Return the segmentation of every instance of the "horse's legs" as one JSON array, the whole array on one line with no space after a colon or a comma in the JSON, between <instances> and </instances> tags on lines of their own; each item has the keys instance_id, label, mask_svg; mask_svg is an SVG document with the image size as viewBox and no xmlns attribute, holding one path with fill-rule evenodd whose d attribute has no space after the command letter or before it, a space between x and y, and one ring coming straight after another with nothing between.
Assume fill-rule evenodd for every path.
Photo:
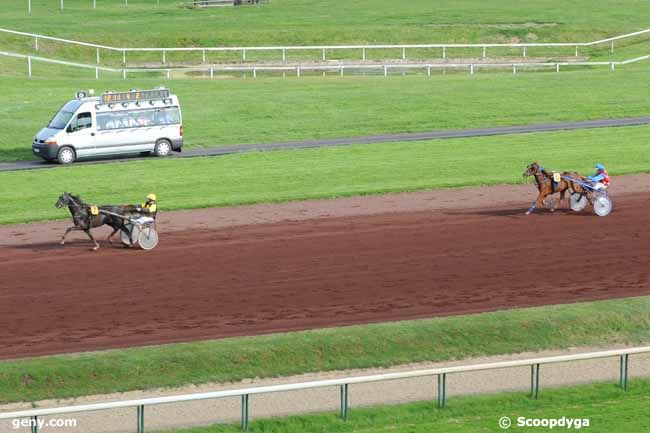
<instances>
[{"instance_id":1,"label":"horse's legs","mask_svg":"<svg viewBox=\"0 0 650 433\"><path fill-rule=\"evenodd\" d=\"M119 228L114 228L113 232L108 236L107 240L112 246L112 242L111 238L119 231Z\"/></svg>"},{"instance_id":2,"label":"horse's legs","mask_svg":"<svg viewBox=\"0 0 650 433\"><path fill-rule=\"evenodd\" d=\"M73 227L69 227L65 232L60 242L60 245L64 245L65 243L66 236L70 233L68 232L82 230L80 227L76 226L71 226Z\"/></svg>"},{"instance_id":3,"label":"horse's legs","mask_svg":"<svg viewBox=\"0 0 650 433\"><path fill-rule=\"evenodd\" d=\"M548 195L548 193L541 191L540 192L536 200L532 203L531 207L527 210L526 215L530 215L537 207L542 207L543 205L544 200Z\"/></svg>"},{"instance_id":4,"label":"horse's legs","mask_svg":"<svg viewBox=\"0 0 650 433\"><path fill-rule=\"evenodd\" d=\"M566 193L567 189L565 189L561 191L560 194L559 206L557 207L561 207Z\"/></svg>"},{"instance_id":5,"label":"horse's legs","mask_svg":"<svg viewBox=\"0 0 650 433\"><path fill-rule=\"evenodd\" d=\"M100 245L99 245L90 232L90 230L88 229L83 230L94 244L94 247L91 249L94 251L98 249Z\"/></svg>"}]
</instances>

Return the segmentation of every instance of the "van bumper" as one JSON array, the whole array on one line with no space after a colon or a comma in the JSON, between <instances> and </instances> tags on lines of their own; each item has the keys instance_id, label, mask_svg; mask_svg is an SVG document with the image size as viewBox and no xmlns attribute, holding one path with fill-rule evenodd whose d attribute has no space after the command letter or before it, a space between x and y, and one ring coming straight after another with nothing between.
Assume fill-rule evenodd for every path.
<instances>
[{"instance_id":1,"label":"van bumper","mask_svg":"<svg viewBox=\"0 0 650 433\"><path fill-rule=\"evenodd\" d=\"M57 158L58 150L58 146L56 145L37 144L33 143L32 148L34 154L44 159L48 160L52 160Z\"/></svg>"},{"instance_id":2,"label":"van bumper","mask_svg":"<svg viewBox=\"0 0 650 433\"><path fill-rule=\"evenodd\" d=\"M183 145L183 138L178 139L172 140L172 150L177 152L181 152L181 149Z\"/></svg>"}]
</instances>

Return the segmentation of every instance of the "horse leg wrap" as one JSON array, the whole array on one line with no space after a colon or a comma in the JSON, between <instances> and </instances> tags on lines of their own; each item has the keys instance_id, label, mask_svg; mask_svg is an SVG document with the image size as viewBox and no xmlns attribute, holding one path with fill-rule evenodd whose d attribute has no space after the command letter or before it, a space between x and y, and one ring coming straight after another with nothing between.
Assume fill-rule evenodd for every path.
<instances>
[{"instance_id":1,"label":"horse leg wrap","mask_svg":"<svg viewBox=\"0 0 650 433\"><path fill-rule=\"evenodd\" d=\"M533 203L526 213L526 214L530 214L536 209L536 205L534 201Z\"/></svg>"}]
</instances>

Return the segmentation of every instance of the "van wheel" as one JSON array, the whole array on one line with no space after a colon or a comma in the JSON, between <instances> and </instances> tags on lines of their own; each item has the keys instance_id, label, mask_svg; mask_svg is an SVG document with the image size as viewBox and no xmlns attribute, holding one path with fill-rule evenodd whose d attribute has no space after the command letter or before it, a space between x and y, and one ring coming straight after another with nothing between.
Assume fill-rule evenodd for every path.
<instances>
[{"instance_id":1,"label":"van wheel","mask_svg":"<svg viewBox=\"0 0 650 433\"><path fill-rule=\"evenodd\" d=\"M59 151L57 155L57 160L59 164L69 164L73 163L76 159L76 154L73 148L69 147L64 147L59 150Z\"/></svg>"},{"instance_id":2,"label":"van wheel","mask_svg":"<svg viewBox=\"0 0 650 433\"><path fill-rule=\"evenodd\" d=\"M162 139L157 142L154 148L154 154L159 157L161 157L168 156L170 153L172 148L171 144L168 140Z\"/></svg>"}]
</instances>

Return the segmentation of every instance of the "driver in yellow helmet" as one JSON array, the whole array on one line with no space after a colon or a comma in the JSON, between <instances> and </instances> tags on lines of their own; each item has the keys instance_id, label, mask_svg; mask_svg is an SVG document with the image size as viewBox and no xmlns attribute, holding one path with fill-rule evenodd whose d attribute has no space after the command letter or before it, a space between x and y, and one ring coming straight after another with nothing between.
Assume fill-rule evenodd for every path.
<instances>
[{"instance_id":1,"label":"driver in yellow helmet","mask_svg":"<svg viewBox=\"0 0 650 433\"><path fill-rule=\"evenodd\" d=\"M146 201L140 206L136 207L137 211L150 216L154 218L156 217L157 209L157 198L155 194L151 193L146 196Z\"/></svg>"}]
</instances>

